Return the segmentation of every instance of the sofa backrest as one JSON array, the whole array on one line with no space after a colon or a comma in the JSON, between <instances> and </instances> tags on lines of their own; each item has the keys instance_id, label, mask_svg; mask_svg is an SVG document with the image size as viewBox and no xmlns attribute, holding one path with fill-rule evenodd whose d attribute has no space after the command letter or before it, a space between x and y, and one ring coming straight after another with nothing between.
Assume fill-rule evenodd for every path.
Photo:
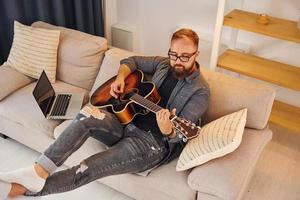
<instances>
[{"instance_id":1,"label":"sofa backrest","mask_svg":"<svg viewBox=\"0 0 300 200\"><path fill-rule=\"evenodd\" d=\"M104 52L108 49L107 41L105 38L92 35L75 30L53 25L40 21L35 22L30 26L35 27L56 30L60 30L60 37L58 53L58 58L57 73L56 77L57 79L70 84L89 90L91 90L92 87L99 70L102 61L104 56Z\"/></svg>"},{"instance_id":2,"label":"sofa backrest","mask_svg":"<svg viewBox=\"0 0 300 200\"><path fill-rule=\"evenodd\" d=\"M201 69L201 70L209 85L210 89L210 93L209 105L208 109L203 118L204 120L204 124L214 120L220 117L231 113L244 108L248 108L247 115L246 127L251 128L257 129L261 129L265 128L269 118L275 96L275 90L268 86L260 83L260 84L237 78L221 73L217 72L213 72L204 68Z\"/></svg>"},{"instance_id":3,"label":"sofa backrest","mask_svg":"<svg viewBox=\"0 0 300 200\"><path fill-rule=\"evenodd\" d=\"M273 89L267 86L228 76L217 72L213 72L202 67L201 70L209 85L211 94L208 109L203 118L204 124L216 119L227 114L229 114L244 108L248 108L246 127L257 129L263 129L267 124L274 99L275 93ZM116 48L111 49L106 51L104 59L94 85L90 93L90 97L94 91L106 81L117 74L121 59L137 54Z\"/></svg>"},{"instance_id":4,"label":"sofa backrest","mask_svg":"<svg viewBox=\"0 0 300 200\"><path fill-rule=\"evenodd\" d=\"M117 48L112 48L105 52L105 54L101 67L97 76L94 84L91 90L90 95L91 96L96 89L108 80L117 74L120 65L120 61L125 58L135 55L137 55L135 53Z\"/></svg>"}]
</instances>

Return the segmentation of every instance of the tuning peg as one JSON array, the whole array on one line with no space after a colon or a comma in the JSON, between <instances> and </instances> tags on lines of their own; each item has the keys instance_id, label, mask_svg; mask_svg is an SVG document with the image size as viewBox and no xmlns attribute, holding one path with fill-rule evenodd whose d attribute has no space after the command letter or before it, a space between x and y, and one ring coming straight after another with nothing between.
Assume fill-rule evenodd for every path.
<instances>
[{"instance_id":1,"label":"tuning peg","mask_svg":"<svg viewBox=\"0 0 300 200\"><path fill-rule=\"evenodd\" d=\"M181 138L184 136L182 134L178 134L178 137Z\"/></svg>"},{"instance_id":2,"label":"tuning peg","mask_svg":"<svg viewBox=\"0 0 300 200\"><path fill-rule=\"evenodd\" d=\"M182 140L184 141L182 142L187 142L187 138L184 137Z\"/></svg>"}]
</instances>

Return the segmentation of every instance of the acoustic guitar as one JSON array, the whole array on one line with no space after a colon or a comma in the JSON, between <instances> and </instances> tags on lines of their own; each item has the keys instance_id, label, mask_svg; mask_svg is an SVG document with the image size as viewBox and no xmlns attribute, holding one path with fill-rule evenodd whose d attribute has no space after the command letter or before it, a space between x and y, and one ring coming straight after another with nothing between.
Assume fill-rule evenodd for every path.
<instances>
[{"instance_id":1,"label":"acoustic guitar","mask_svg":"<svg viewBox=\"0 0 300 200\"><path fill-rule=\"evenodd\" d=\"M131 122L138 113L144 115L150 112L156 113L163 108L156 104L160 101L160 96L154 84L150 82L144 81L144 76L143 72L139 70L136 70L128 76L125 80L125 84L124 91L117 99L110 95L110 86L114 81L116 77L111 78L102 85L95 91L91 97L90 102L93 106L100 108L106 108L110 112L114 113L122 125L123 124L127 124ZM179 117L175 115L171 115L170 119L179 137L185 142L189 139L196 137L199 133L200 127L189 121Z\"/></svg>"}]
</instances>

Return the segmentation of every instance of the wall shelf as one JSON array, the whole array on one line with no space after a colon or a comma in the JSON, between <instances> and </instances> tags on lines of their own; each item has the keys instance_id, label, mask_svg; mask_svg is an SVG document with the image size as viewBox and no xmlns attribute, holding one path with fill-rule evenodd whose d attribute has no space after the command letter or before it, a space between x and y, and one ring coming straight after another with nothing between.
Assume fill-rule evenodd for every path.
<instances>
[{"instance_id":1,"label":"wall shelf","mask_svg":"<svg viewBox=\"0 0 300 200\"><path fill-rule=\"evenodd\" d=\"M258 56L240 52L235 50L238 36L238 30L243 30L292 42L300 43L300 31L297 27L297 22L285 19L273 17L269 16L270 22L266 25L260 24L256 22L259 14L237 9L233 10L224 16L224 9L226 2L225 0L220 0L218 6L218 11L215 28L213 44L210 67L213 71L218 65L218 67L254 78L262 80L300 92L300 68L298 67L259 57ZM273 123L300 133L300 108L276 100L273 105L271 116L269 121ZM232 28L230 49L227 49L223 54L219 56L219 49L222 31L222 26L228 26Z\"/></svg>"},{"instance_id":2,"label":"wall shelf","mask_svg":"<svg viewBox=\"0 0 300 200\"><path fill-rule=\"evenodd\" d=\"M282 63L263 58L249 54L239 52L234 50L228 49L219 57L218 62L218 66L225 69L262 80L282 86L288 88L295 90L300 91L300 68Z\"/></svg>"},{"instance_id":3,"label":"wall shelf","mask_svg":"<svg viewBox=\"0 0 300 200\"><path fill-rule=\"evenodd\" d=\"M300 30L296 28L298 22L294 21L273 17L268 17L271 19L270 20L269 24L265 25L256 23L256 19L258 18L259 14L254 13L240 10L236 9L232 11L224 17L224 24L225 26L229 26L233 28L240 29L269 36L276 38L294 42L300 43Z\"/></svg>"},{"instance_id":4,"label":"wall shelf","mask_svg":"<svg viewBox=\"0 0 300 200\"><path fill-rule=\"evenodd\" d=\"M280 126L299 133L300 127L300 108L278 101L274 101L274 102L271 114L269 121Z\"/></svg>"}]
</instances>

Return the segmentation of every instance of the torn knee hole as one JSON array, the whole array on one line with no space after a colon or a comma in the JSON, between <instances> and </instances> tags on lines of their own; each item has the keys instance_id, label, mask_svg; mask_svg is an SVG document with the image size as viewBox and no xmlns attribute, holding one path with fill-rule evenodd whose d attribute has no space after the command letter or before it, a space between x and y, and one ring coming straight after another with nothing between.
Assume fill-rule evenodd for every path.
<instances>
[{"instance_id":1,"label":"torn knee hole","mask_svg":"<svg viewBox=\"0 0 300 200\"><path fill-rule=\"evenodd\" d=\"M86 116L79 118L80 122L81 121L87 118Z\"/></svg>"},{"instance_id":2,"label":"torn knee hole","mask_svg":"<svg viewBox=\"0 0 300 200\"><path fill-rule=\"evenodd\" d=\"M82 116L82 117L74 119L75 122L81 121L87 118L87 116Z\"/></svg>"},{"instance_id":3,"label":"torn knee hole","mask_svg":"<svg viewBox=\"0 0 300 200\"><path fill-rule=\"evenodd\" d=\"M80 165L76 172L76 174L81 173L82 173L88 169L88 167L85 161L81 161L83 162L80 162Z\"/></svg>"}]
</instances>

